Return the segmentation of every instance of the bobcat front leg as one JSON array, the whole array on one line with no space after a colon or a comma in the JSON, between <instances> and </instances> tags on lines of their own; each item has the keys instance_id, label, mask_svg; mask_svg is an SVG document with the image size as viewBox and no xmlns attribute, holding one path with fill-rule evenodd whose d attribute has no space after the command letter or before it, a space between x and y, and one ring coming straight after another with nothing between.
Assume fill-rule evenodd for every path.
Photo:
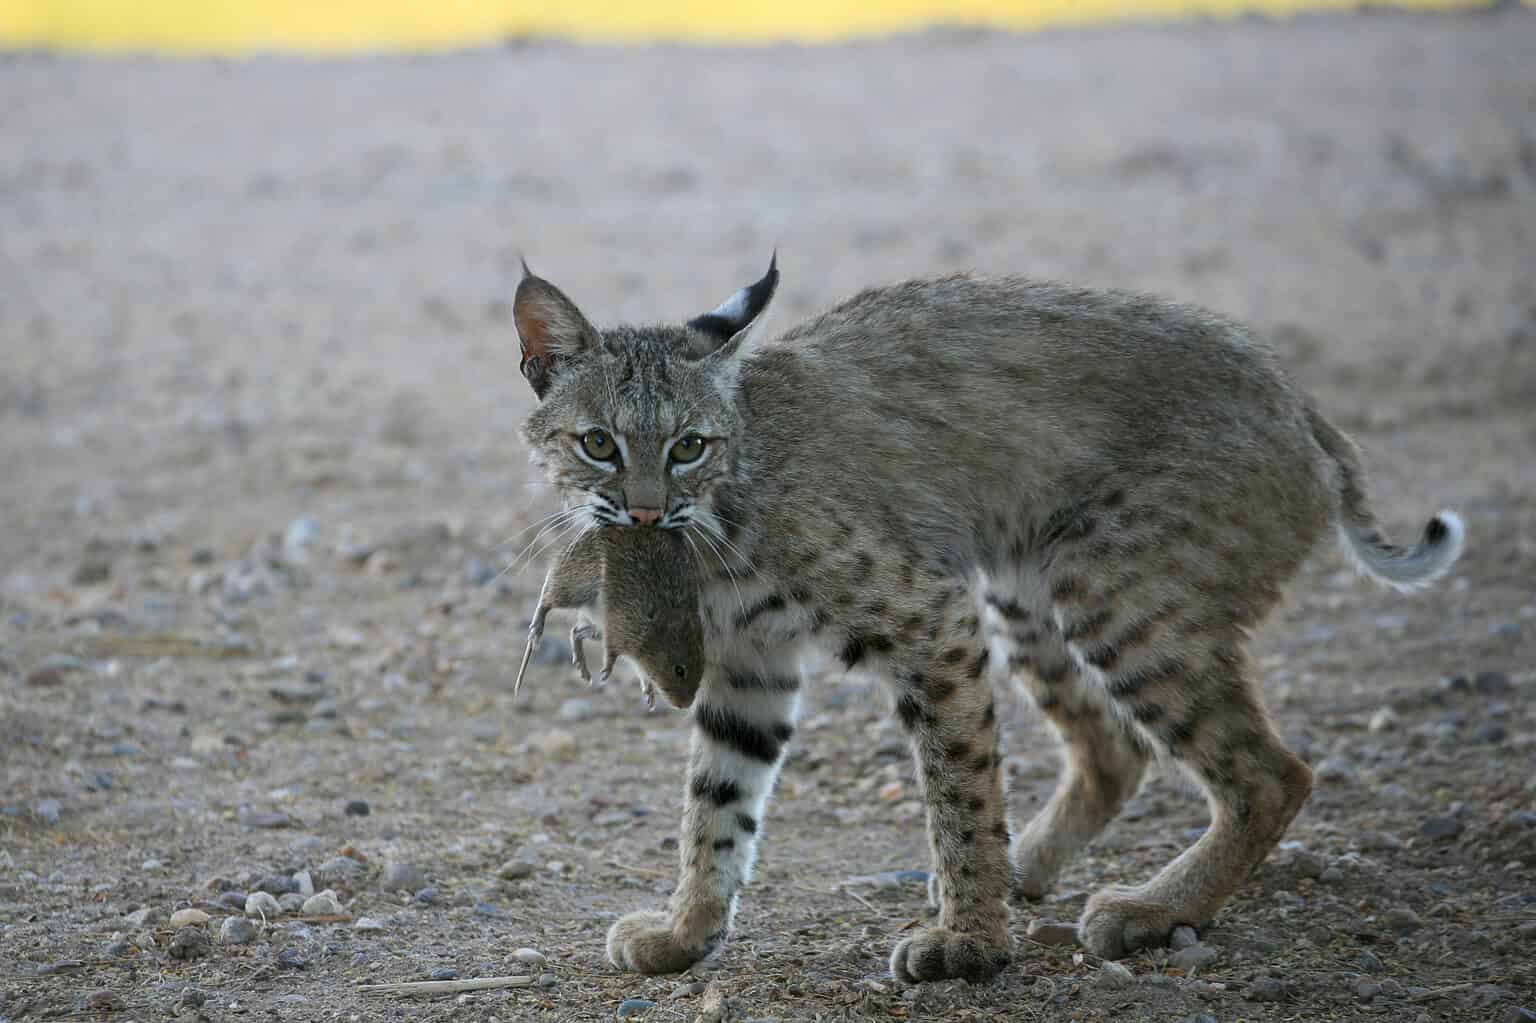
<instances>
[{"instance_id":1,"label":"bobcat front leg","mask_svg":"<svg viewBox=\"0 0 1536 1023\"><path fill-rule=\"evenodd\" d=\"M938 926L920 929L897 944L891 958L892 975L906 984L960 977L974 983L992 978L1010 959L1006 897L1010 886L1009 840L1002 786L995 707L987 674L988 651L972 637L958 638L927 666L897 670L897 716L912 740L926 807L929 837L935 866Z\"/></svg>"},{"instance_id":2,"label":"bobcat front leg","mask_svg":"<svg viewBox=\"0 0 1536 1023\"><path fill-rule=\"evenodd\" d=\"M749 880L764 807L775 782L798 711L800 680L796 672L733 671L712 667L705 676L692 706L694 727L680 840L680 879L667 911L638 911L619 919L608 932L607 955L616 966L649 974L679 972L716 951L727 936L741 886Z\"/></svg>"}]
</instances>

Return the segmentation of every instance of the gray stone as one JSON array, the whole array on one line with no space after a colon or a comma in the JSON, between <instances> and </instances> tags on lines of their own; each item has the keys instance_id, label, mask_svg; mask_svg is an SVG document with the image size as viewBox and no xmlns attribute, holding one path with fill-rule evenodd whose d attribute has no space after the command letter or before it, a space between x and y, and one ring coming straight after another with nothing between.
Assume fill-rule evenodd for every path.
<instances>
[{"instance_id":1,"label":"gray stone","mask_svg":"<svg viewBox=\"0 0 1536 1023\"><path fill-rule=\"evenodd\" d=\"M1201 944L1196 944L1173 953L1169 960L1169 965L1188 971L1197 970L1207 965L1220 957L1220 953L1217 949Z\"/></svg>"},{"instance_id":2,"label":"gray stone","mask_svg":"<svg viewBox=\"0 0 1536 1023\"><path fill-rule=\"evenodd\" d=\"M273 896L277 896L299 890L293 880L289 876L273 874L260 877L253 887L256 891L269 894Z\"/></svg>"},{"instance_id":3,"label":"gray stone","mask_svg":"<svg viewBox=\"0 0 1536 1023\"><path fill-rule=\"evenodd\" d=\"M294 914L301 913L307 897L300 893L290 892L282 895L277 900L280 911L285 914Z\"/></svg>"},{"instance_id":4,"label":"gray stone","mask_svg":"<svg viewBox=\"0 0 1536 1023\"><path fill-rule=\"evenodd\" d=\"M1278 979L1270 977L1264 977L1251 982L1245 992L1245 996L1248 1000L1256 1002L1278 1002L1284 1000L1288 994L1285 983Z\"/></svg>"},{"instance_id":5,"label":"gray stone","mask_svg":"<svg viewBox=\"0 0 1536 1023\"><path fill-rule=\"evenodd\" d=\"M291 880L294 890L305 897L315 894L314 882L309 870L300 870L293 874Z\"/></svg>"},{"instance_id":6,"label":"gray stone","mask_svg":"<svg viewBox=\"0 0 1536 1023\"><path fill-rule=\"evenodd\" d=\"M1396 712L1389 707L1384 707L1377 710L1369 720L1368 729L1371 733L1381 734L1397 730L1400 726L1400 719Z\"/></svg>"},{"instance_id":7,"label":"gray stone","mask_svg":"<svg viewBox=\"0 0 1536 1023\"><path fill-rule=\"evenodd\" d=\"M1135 982L1135 976L1128 968L1118 962L1110 961L1104 961L1095 977L1096 982L1102 986L1112 988L1120 988L1128 986Z\"/></svg>"},{"instance_id":8,"label":"gray stone","mask_svg":"<svg viewBox=\"0 0 1536 1023\"><path fill-rule=\"evenodd\" d=\"M367 816L371 814L371 807L366 801L359 799L354 799L346 802L344 806L344 814L348 816Z\"/></svg>"},{"instance_id":9,"label":"gray stone","mask_svg":"<svg viewBox=\"0 0 1536 1023\"><path fill-rule=\"evenodd\" d=\"M171 958L181 960L194 960L208 956L212 949L211 939L203 927L187 926L177 931L172 939L168 950Z\"/></svg>"},{"instance_id":10,"label":"gray stone","mask_svg":"<svg viewBox=\"0 0 1536 1023\"><path fill-rule=\"evenodd\" d=\"M262 919L271 919L277 917L282 911L278 899L266 891L258 891L250 894L245 900L243 910L248 917Z\"/></svg>"},{"instance_id":11,"label":"gray stone","mask_svg":"<svg viewBox=\"0 0 1536 1023\"><path fill-rule=\"evenodd\" d=\"M125 915L124 920L131 927L137 929L152 925L160 918L160 912L152 907L142 907Z\"/></svg>"},{"instance_id":12,"label":"gray stone","mask_svg":"<svg viewBox=\"0 0 1536 1023\"><path fill-rule=\"evenodd\" d=\"M1176 951L1192 947L1198 944L1199 938L1195 929L1186 925L1182 925L1175 928L1170 937L1170 947Z\"/></svg>"},{"instance_id":13,"label":"gray stone","mask_svg":"<svg viewBox=\"0 0 1536 1023\"><path fill-rule=\"evenodd\" d=\"M584 698L570 698L563 701L559 709L559 716L563 719L569 721L579 721L587 719L593 716L595 712L595 706L592 701Z\"/></svg>"},{"instance_id":14,"label":"gray stone","mask_svg":"<svg viewBox=\"0 0 1536 1023\"><path fill-rule=\"evenodd\" d=\"M1362 1001L1371 1001L1382 993L1382 984L1370 978L1360 978L1354 984L1354 991L1358 999Z\"/></svg>"},{"instance_id":15,"label":"gray stone","mask_svg":"<svg viewBox=\"0 0 1536 1023\"><path fill-rule=\"evenodd\" d=\"M237 817L238 822L242 827L266 830L290 827L295 822L285 813L274 811L259 811L248 809L243 809L238 812Z\"/></svg>"},{"instance_id":16,"label":"gray stone","mask_svg":"<svg viewBox=\"0 0 1536 1023\"><path fill-rule=\"evenodd\" d=\"M97 989L86 995L82 1003L85 1011L93 1013L114 1013L123 1011L126 1007L124 1000L117 994L109 989Z\"/></svg>"},{"instance_id":17,"label":"gray stone","mask_svg":"<svg viewBox=\"0 0 1536 1023\"><path fill-rule=\"evenodd\" d=\"M1419 829L1420 835L1432 841L1444 841L1453 839L1460 835L1463 829L1462 823L1454 817L1448 816L1442 816L1428 819L1422 823Z\"/></svg>"},{"instance_id":18,"label":"gray stone","mask_svg":"<svg viewBox=\"0 0 1536 1023\"><path fill-rule=\"evenodd\" d=\"M58 824L61 818L62 808L60 800L52 798L45 798L36 803L34 809L35 815L46 824L51 825Z\"/></svg>"},{"instance_id":19,"label":"gray stone","mask_svg":"<svg viewBox=\"0 0 1536 1023\"><path fill-rule=\"evenodd\" d=\"M314 872L321 883L329 885L342 884L359 878L365 871L364 865L349 857L337 856L322 863Z\"/></svg>"},{"instance_id":20,"label":"gray stone","mask_svg":"<svg viewBox=\"0 0 1536 1023\"><path fill-rule=\"evenodd\" d=\"M413 901L418 904L424 906L430 906L435 904L439 898L439 891L434 887L429 885L417 891L413 897Z\"/></svg>"},{"instance_id":21,"label":"gray stone","mask_svg":"<svg viewBox=\"0 0 1536 1023\"><path fill-rule=\"evenodd\" d=\"M342 905L334 892L328 889L311 896L302 905L302 913L307 916L338 916L344 913Z\"/></svg>"},{"instance_id":22,"label":"gray stone","mask_svg":"<svg viewBox=\"0 0 1536 1023\"><path fill-rule=\"evenodd\" d=\"M541 988L547 989L556 987L559 982L558 978L552 973L545 972L540 975L537 981L537 986Z\"/></svg>"},{"instance_id":23,"label":"gray stone","mask_svg":"<svg viewBox=\"0 0 1536 1023\"><path fill-rule=\"evenodd\" d=\"M173 912L168 922L168 926L173 929L181 929L193 926L205 924L211 919L208 913L202 910L194 908L186 908Z\"/></svg>"},{"instance_id":24,"label":"gray stone","mask_svg":"<svg viewBox=\"0 0 1536 1023\"><path fill-rule=\"evenodd\" d=\"M365 916L360 916L353 925L353 930L361 932L379 932L386 929L384 922L376 918Z\"/></svg>"},{"instance_id":25,"label":"gray stone","mask_svg":"<svg viewBox=\"0 0 1536 1023\"><path fill-rule=\"evenodd\" d=\"M108 581L111 577L111 562L103 557L88 556L80 562L72 575L71 580L74 585L82 586L95 585Z\"/></svg>"},{"instance_id":26,"label":"gray stone","mask_svg":"<svg viewBox=\"0 0 1536 1023\"><path fill-rule=\"evenodd\" d=\"M220 928L220 942L227 945L244 945L254 941L258 932L256 925L244 917L238 916L230 916L225 918Z\"/></svg>"},{"instance_id":27,"label":"gray stone","mask_svg":"<svg viewBox=\"0 0 1536 1023\"><path fill-rule=\"evenodd\" d=\"M277 966L282 969L306 969L309 965L309 961L300 949L292 947L286 947L278 951L276 958Z\"/></svg>"},{"instance_id":28,"label":"gray stone","mask_svg":"<svg viewBox=\"0 0 1536 1023\"><path fill-rule=\"evenodd\" d=\"M1387 927L1397 933L1402 934L1410 933L1419 929L1423 926L1422 920L1417 913L1407 906L1399 906L1389 909L1383 916L1383 921Z\"/></svg>"},{"instance_id":29,"label":"gray stone","mask_svg":"<svg viewBox=\"0 0 1536 1023\"><path fill-rule=\"evenodd\" d=\"M1500 1018L1500 1023L1536 1023L1536 1012L1524 1007L1509 1006Z\"/></svg>"},{"instance_id":30,"label":"gray stone","mask_svg":"<svg viewBox=\"0 0 1536 1023\"><path fill-rule=\"evenodd\" d=\"M656 1006L656 1002L644 999L633 998L625 1000L619 1004L615 1011L615 1019L625 1020L642 1016Z\"/></svg>"},{"instance_id":31,"label":"gray stone","mask_svg":"<svg viewBox=\"0 0 1536 1023\"><path fill-rule=\"evenodd\" d=\"M1215 1017L1205 1013L1199 1013L1184 1018L1180 1023L1219 1023Z\"/></svg>"},{"instance_id":32,"label":"gray stone","mask_svg":"<svg viewBox=\"0 0 1536 1023\"><path fill-rule=\"evenodd\" d=\"M1042 917L1031 921L1027 929L1027 935L1030 939L1043 945L1059 947L1072 947L1078 944L1077 928L1074 924L1064 923L1048 917Z\"/></svg>"},{"instance_id":33,"label":"gray stone","mask_svg":"<svg viewBox=\"0 0 1536 1023\"><path fill-rule=\"evenodd\" d=\"M450 967L440 967L432 970L429 976L432 981L445 981L458 979L459 973L458 968Z\"/></svg>"},{"instance_id":34,"label":"gray stone","mask_svg":"<svg viewBox=\"0 0 1536 1023\"><path fill-rule=\"evenodd\" d=\"M387 891L415 891L425 886L427 882L425 872L419 867L412 864L392 862L385 862L381 877L381 885Z\"/></svg>"},{"instance_id":35,"label":"gray stone","mask_svg":"<svg viewBox=\"0 0 1536 1023\"><path fill-rule=\"evenodd\" d=\"M1497 671L1483 671L1477 673L1473 679L1472 686L1478 693L1486 695L1494 695L1503 694L1511 691L1514 687L1508 675Z\"/></svg>"},{"instance_id":36,"label":"gray stone","mask_svg":"<svg viewBox=\"0 0 1536 1023\"><path fill-rule=\"evenodd\" d=\"M502 880L519 880L532 876L538 868L536 864L526 859L516 858L505 862L497 873Z\"/></svg>"},{"instance_id":37,"label":"gray stone","mask_svg":"<svg viewBox=\"0 0 1536 1023\"><path fill-rule=\"evenodd\" d=\"M1358 780L1358 771L1349 761L1341 757L1328 757L1318 763L1314 769L1314 778L1323 782L1339 784L1352 784Z\"/></svg>"},{"instance_id":38,"label":"gray stone","mask_svg":"<svg viewBox=\"0 0 1536 1023\"><path fill-rule=\"evenodd\" d=\"M215 898L214 903L217 907L237 912L243 912L247 897L245 892L237 891L222 892Z\"/></svg>"},{"instance_id":39,"label":"gray stone","mask_svg":"<svg viewBox=\"0 0 1536 1023\"><path fill-rule=\"evenodd\" d=\"M1378 974L1384 972L1385 966L1378 956L1366 949L1359 954L1358 961L1361 969L1369 973Z\"/></svg>"}]
</instances>

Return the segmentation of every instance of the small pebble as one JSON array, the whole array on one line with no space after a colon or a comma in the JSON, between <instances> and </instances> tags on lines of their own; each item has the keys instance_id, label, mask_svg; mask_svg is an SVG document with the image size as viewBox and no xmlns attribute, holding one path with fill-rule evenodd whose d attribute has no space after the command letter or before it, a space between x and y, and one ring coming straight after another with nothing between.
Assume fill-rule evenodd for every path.
<instances>
[{"instance_id":1,"label":"small pebble","mask_svg":"<svg viewBox=\"0 0 1536 1023\"><path fill-rule=\"evenodd\" d=\"M1176 951L1192 947L1199 943L1198 933L1193 928L1186 925L1182 925L1175 928L1170 939L1170 947Z\"/></svg>"},{"instance_id":2,"label":"small pebble","mask_svg":"<svg viewBox=\"0 0 1536 1023\"><path fill-rule=\"evenodd\" d=\"M292 890L307 897L314 894L316 890L312 876L308 870L301 870L294 873L291 878Z\"/></svg>"},{"instance_id":3,"label":"small pebble","mask_svg":"<svg viewBox=\"0 0 1536 1023\"><path fill-rule=\"evenodd\" d=\"M1445 816L1428 819L1421 824L1419 831L1422 836L1432 841L1441 841L1453 839L1460 835L1463 829L1462 823L1454 817Z\"/></svg>"},{"instance_id":4,"label":"small pebble","mask_svg":"<svg viewBox=\"0 0 1536 1023\"><path fill-rule=\"evenodd\" d=\"M1380 734L1395 731L1400 725L1400 717L1389 707L1383 707L1375 712L1369 720L1368 729L1371 733Z\"/></svg>"},{"instance_id":5,"label":"small pebble","mask_svg":"<svg viewBox=\"0 0 1536 1023\"><path fill-rule=\"evenodd\" d=\"M537 987L548 989L557 986L559 982L557 977L553 974L547 972L540 975L537 981Z\"/></svg>"},{"instance_id":6,"label":"small pebble","mask_svg":"<svg viewBox=\"0 0 1536 1023\"><path fill-rule=\"evenodd\" d=\"M1510 678L1505 673L1494 671L1485 671L1476 673L1471 686L1479 693L1486 695L1494 695L1506 693L1514 688Z\"/></svg>"},{"instance_id":7,"label":"small pebble","mask_svg":"<svg viewBox=\"0 0 1536 1023\"><path fill-rule=\"evenodd\" d=\"M1075 925L1058 921L1052 918L1042 917L1031 921L1027 929L1027 937L1041 944L1058 947L1072 947L1078 944L1077 929Z\"/></svg>"},{"instance_id":8,"label":"small pebble","mask_svg":"<svg viewBox=\"0 0 1536 1023\"><path fill-rule=\"evenodd\" d=\"M1195 944L1175 952L1169 959L1169 965L1188 971L1197 970L1207 965L1218 958L1220 954L1217 949L1201 944Z\"/></svg>"},{"instance_id":9,"label":"small pebble","mask_svg":"<svg viewBox=\"0 0 1536 1023\"><path fill-rule=\"evenodd\" d=\"M282 911L278 899L268 892L262 891L252 892L245 900L243 911L249 917L271 919L277 917Z\"/></svg>"},{"instance_id":10,"label":"small pebble","mask_svg":"<svg viewBox=\"0 0 1536 1023\"><path fill-rule=\"evenodd\" d=\"M520 963L533 967L541 966L545 963L546 957L535 949L527 947L518 948L512 955Z\"/></svg>"},{"instance_id":11,"label":"small pebble","mask_svg":"<svg viewBox=\"0 0 1536 1023\"><path fill-rule=\"evenodd\" d=\"M326 861L317 868L315 873L321 882L327 884L337 884L353 880L363 874L365 869L361 863L347 856L336 856Z\"/></svg>"},{"instance_id":12,"label":"small pebble","mask_svg":"<svg viewBox=\"0 0 1536 1023\"><path fill-rule=\"evenodd\" d=\"M1105 961L1099 969L1096 979L1100 985L1113 988L1123 987L1134 983L1135 978L1133 973L1126 967L1118 962L1110 961Z\"/></svg>"},{"instance_id":13,"label":"small pebble","mask_svg":"<svg viewBox=\"0 0 1536 1023\"><path fill-rule=\"evenodd\" d=\"M52 798L39 800L34 809L36 816L48 825L55 825L60 821L62 810L60 801Z\"/></svg>"},{"instance_id":14,"label":"small pebble","mask_svg":"<svg viewBox=\"0 0 1536 1023\"><path fill-rule=\"evenodd\" d=\"M124 920L131 928L142 928L150 925L158 921L160 914L157 909L150 907L143 907L125 915Z\"/></svg>"},{"instance_id":15,"label":"small pebble","mask_svg":"<svg viewBox=\"0 0 1536 1023\"><path fill-rule=\"evenodd\" d=\"M1248 1000L1258 1002L1279 1002L1286 997L1286 986L1281 980L1265 976L1250 983L1245 993Z\"/></svg>"},{"instance_id":16,"label":"small pebble","mask_svg":"<svg viewBox=\"0 0 1536 1023\"><path fill-rule=\"evenodd\" d=\"M311 896L305 900L302 907L303 914L309 916L335 916L344 914L342 905L334 892L328 889Z\"/></svg>"},{"instance_id":17,"label":"small pebble","mask_svg":"<svg viewBox=\"0 0 1536 1023\"><path fill-rule=\"evenodd\" d=\"M572 721L581 721L592 717L595 712L595 705L591 700L580 698L569 698L562 702L559 709L559 715L563 720Z\"/></svg>"},{"instance_id":18,"label":"small pebble","mask_svg":"<svg viewBox=\"0 0 1536 1023\"><path fill-rule=\"evenodd\" d=\"M211 919L209 914L205 911L193 908L187 908L173 912L168 922L170 928L175 929L185 928L189 926L205 924Z\"/></svg>"},{"instance_id":19,"label":"small pebble","mask_svg":"<svg viewBox=\"0 0 1536 1023\"><path fill-rule=\"evenodd\" d=\"M429 976L432 981L446 981L458 979L459 974L457 968L451 967L440 967L432 970Z\"/></svg>"},{"instance_id":20,"label":"small pebble","mask_svg":"<svg viewBox=\"0 0 1536 1023\"><path fill-rule=\"evenodd\" d=\"M276 961L279 968L286 969L305 969L310 964L300 949L292 947L286 947L277 952Z\"/></svg>"},{"instance_id":21,"label":"small pebble","mask_svg":"<svg viewBox=\"0 0 1536 1023\"><path fill-rule=\"evenodd\" d=\"M532 876L536 870L536 864L525 859L518 858L510 860L503 864L497 875L504 880L518 880Z\"/></svg>"},{"instance_id":22,"label":"small pebble","mask_svg":"<svg viewBox=\"0 0 1536 1023\"><path fill-rule=\"evenodd\" d=\"M83 1003L85 1011L103 1013L123 1011L126 1007L122 998L114 992L108 989L99 989L89 993L85 998Z\"/></svg>"},{"instance_id":23,"label":"small pebble","mask_svg":"<svg viewBox=\"0 0 1536 1023\"><path fill-rule=\"evenodd\" d=\"M1422 920L1417 913L1408 907L1401 906L1391 908L1384 914L1383 919L1386 925L1395 932L1402 934L1410 933L1419 929L1423 926Z\"/></svg>"},{"instance_id":24,"label":"small pebble","mask_svg":"<svg viewBox=\"0 0 1536 1023\"><path fill-rule=\"evenodd\" d=\"M1320 883L1333 885L1343 883L1346 877L1344 871L1337 866L1330 865L1319 875L1318 880Z\"/></svg>"},{"instance_id":25,"label":"small pebble","mask_svg":"<svg viewBox=\"0 0 1536 1023\"><path fill-rule=\"evenodd\" d=\"M425 886L427 881L424 871L419 867L411 864L391 862L385 862L381 877L381 885L385 890L396 891L415 891Z\"/></svg>"},{"instance_id":26,"label":"small pebble","mask_svg":"<svg viewBox=\"0 0 1536 1023\"><path fill-rule=\"evenodd\" d=\"M615 1019L624 1020L642 1016L656 1006L656 1002L650 1000L634 998L623 1000L615 1010Z\"/></svg>"},{"instance_id":27,"label":"small pebble","mask_svg":"<svg viewBox=\"0 0 1536 1023\"><path fill-rule=\"evenodd\" d=\"M258 879L254 887L257 891L277 896L291 892L297 891L297 886L291 878L285 875L266 875Z\"/></svg>"},{"instance_id":28,"label":"small pebble","mask_svg":"<svg viewBox=\"0 0 1536 1023\"><path fill-rule=\"evenodd\" d=\"M575 736L569 732L559 729L554 729L538 733L528 739L530 749L552 759L559 760L574 758L580 752L580 746Z\"/></svg>"},{"instance_id":29,"label":"small pebble","mask_svg":"<svg viewBox=\"0 0 1536 1023\"><path fill-rule=\"evenodd\" d=\"M211 940L206 930L201 927L183 927L173 936L168 950L171 958L181 960L192 960L208 956L211 951Z\"/></svg>"},{"instance_id":30,"label":"small pebble","mask_svg":"<svg viewBox=\"0 0 1536 1023\"><path fill-rule=\"evenodd\" d=\"M304 904L307 897L300 893L290 892L282 895L276 900L282 914L295 914L302 913Z\"/></svg>"},{"instance_id":31,"label":"small pebble","mask_svg":"<svg viewBox=\"0 0 1536 1023\"><path fill-rule=\"evenodd\" d=\"M65 672L55 667L39 667L27 673L24 678L24 684L31 687L42 688L48 688L63 685L65 681Z\"/></svg>"},{"instance_id":32,"label":"small pebble","mask_svg":"<svg viewBox=\"0 0 1536 1023\"><path fill-rule=\"evenodd\" d=\"M1510 1006L1505 1011L1501 1018L1501 1023L1536 1023L1536 1012L1524 1007Z\"/></svg>"},{"instance_id":33,"label":"small pebble","mask_svg":"<svg viewBox=\"0 0 1536 1023\"><path fill-rule=\"evenodd\" d=\"M148 872L156 871L163 867L163 861L156 858L148 858L141 863L141 870Z\"/></svg>"},{"instance_id":34,"label":"small pebble","mask_svg":"<svg viewBox=\"0 0 1536 1023\"><path fill-rule=\"evenodd\" d=\"M180 992L177 1004L178 1008L193 1009L201 1008L207 1001L207 994L196 987L188 986Z\"/></svg>"},{"instance_id":35,"label":"small pebble","mask_svg":"<svg viewBox=\"0 0 1536 1023\"><path fill-rule=\"evenodd\" d=\"M1357 998L1362 1001L1370 1001L1382 993L1382 984L1370 978L1361 978L1354 983L1354 990Z\"/></svg>"},{"instance_id":36,"label":"small pebble","mask_svg":"<svg viewBox=\"0 0 1536 1023\"><path fill-rule=\"evenodd\" d=\"M87 557L78 565L71 578L73 584L79 586L94 585L108 581L111 576L111 562L105 559L96 557Z\"/></svg>"},{"instance_id":37,"label":"small pebble","mask_svg":"<svg viewBox=\"0 0 1536 1023\"><path fill-rule=\"evenodd\" d=\"M371 807L366 801L359 799L348 800L344 807L344 813L348 816L368 816L371 812Z\"/></svg>"},{"instance_id":38,"label":"small pebble","mask_svg":"<svg viewBox=\"0 0 1536 1023\"><path fill-rule=\"evenodd\" d=\"M1215 1017L1204 1013L1198 1013L1185 1018L1181 1023L1218 1023Z\"/></svg>"},{"instance_id":39,"label":"small pebble","mask_svg":"<svg viewBox=\"0 0 1536 1023\"><path fill-rule=\"evenodd\" d=\"M438 901L439 895L438 891L435 887L427 886L417 891L413 897L413 901L419 905L428 906L434 905Z\"/></svg>"},{"instance_id":40,"label":"small pebble","mask_svg":"<svg viewBox=\"0 0 1536 1023\"><path fill-rule=\"evenodd\" d=\"M354 930L364 932L379 932L385 930L385 924L381 921L373 917L362 916L357 919L353 926Z\"/></svg>"},{"instance_id":41,"label":"small pebble","mask_svg":"<svg viewBox=\"0 0 1536 1023\"><path fill-rule=\"evenodd\" d=\"M255 924L247 918L238 916L229 916L224 919L220 929L220 942L227 945L242 945L250 943L256 938L258 930Z\"/></svg>"},{"instance_id":42,"label":"small pebble","mask_svg":"<svg viewBox=\"0 0 1536 1023\"><path fill-rule=\"evenodd\" d=\"M214 900L214 904L220 908L239 912L243 911L247 898L246 893L238 891L221 892Z\"/></svg>"},{"instance_id":43,"label":"small pebble","mask_svg":"<svg viewBox=\"0 0 1536 1023\"><path fill-rule=\"evenodd\" d=\"M1349 761L1339 757L1328 757L1318 763L1314 769L1314 777L1319 781L1343 784L1352 784L1358 779L1358 771Z\"/></svg>"},{"instance_id":44,"label":"small pebble","mask_svg":"<svg viewBox=\"0 0 1536 1023\"><path fill-rule=\"evenodd\" d=\"M242 810L237 815L238 823L245 828L265 830L285 828L292 826L293 820L286 813L271 811Z\"/></svg>"},{"instance_id":45,"label":"small pebble","mask_svg":"<svg viewBox=\"0 0 1536 1023\"><path fill-rule=\"evenodd\" d=\"M1379 957L1369 950L1361 951L1358 961L1361 969L1367 972L1375 974L1383 972L1385 968Z\"/></svg>"},{"instance_id":46,"label":"small pebble","mask_svg":"<svg viewBox=\"0 0 1536 1023\"><path fill-rule=\"evenodd\" d=\"M708 986L707 982L696 981L689 983L679 984L670 993L669 998L673 1000L695 996L704 992Z\"/></svg>"}]
</instances>

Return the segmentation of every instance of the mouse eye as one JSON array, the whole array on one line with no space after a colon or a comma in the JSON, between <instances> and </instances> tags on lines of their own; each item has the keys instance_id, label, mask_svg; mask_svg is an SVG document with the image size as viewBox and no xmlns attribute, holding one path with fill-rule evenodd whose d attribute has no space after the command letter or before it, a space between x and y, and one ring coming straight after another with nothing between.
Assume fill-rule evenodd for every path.
<instances>
[{"instance_id":1,"label":"mouse eye","mask_svg":"<svg viewBox=\"0 0 1536 1023\"><path fill-rule=\"evenodd\" d=\"M674 665L674 672L677 678L684 679L687 673L685 666L681 664Z\"/></svg>"}]
</instances>

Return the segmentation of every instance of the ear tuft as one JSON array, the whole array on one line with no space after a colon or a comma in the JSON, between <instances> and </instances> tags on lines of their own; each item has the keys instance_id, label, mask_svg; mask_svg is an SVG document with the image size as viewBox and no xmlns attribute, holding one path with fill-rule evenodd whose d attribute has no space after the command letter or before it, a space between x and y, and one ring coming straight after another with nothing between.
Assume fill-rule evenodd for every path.
<instances>
[{"instance_id":1,"label":"ear tuft","mask_svg":"<svg viewBox=\"0 0 1536 1023\"><path fill-rule=\"evenodd\" d=\"M779 278L774 250L767 273L760 280L739 290L713 311L689 321L688 326L711 337L722 345L752 325L768 306L775 293Z\"/></svg>"},{"instance_id":2,"label":"ear tuft","mask_svg":"<svg viewBox=\"0 0 1536 1023\"><path fill-rule=\"evenodd\" d=\"M523 261L524 276L518 286L513 305L514 322L520 339L522 356L519 368L541 400L548 390L562 357L578 352L596 341L596 332L572 301L552 284L533 274Z\"/></svg>"}]
</instances>

